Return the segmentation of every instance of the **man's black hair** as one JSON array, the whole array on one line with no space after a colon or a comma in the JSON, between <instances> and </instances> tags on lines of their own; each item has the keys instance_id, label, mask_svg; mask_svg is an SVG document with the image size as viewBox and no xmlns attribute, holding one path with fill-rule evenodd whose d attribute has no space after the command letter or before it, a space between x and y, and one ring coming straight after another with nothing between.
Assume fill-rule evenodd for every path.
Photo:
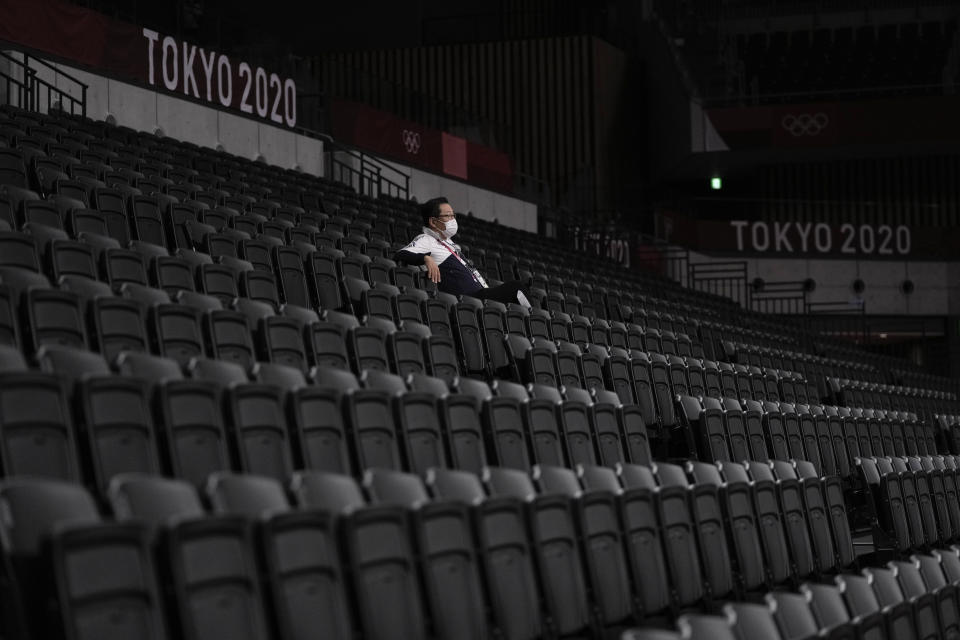
<instances>
[{"instance_id":1,"label":"man's black hair","mask_svg":"<svg viewBox=\"0 0 960 640\"><path fill-rule=\"evenodd\" d=\"M421 204L419 208L422 219L423 226L428 227L430 218L438 217L440 214L440 204L449 204L447 198L441 196L430 199Z\"/></svg>"}]
</instances>

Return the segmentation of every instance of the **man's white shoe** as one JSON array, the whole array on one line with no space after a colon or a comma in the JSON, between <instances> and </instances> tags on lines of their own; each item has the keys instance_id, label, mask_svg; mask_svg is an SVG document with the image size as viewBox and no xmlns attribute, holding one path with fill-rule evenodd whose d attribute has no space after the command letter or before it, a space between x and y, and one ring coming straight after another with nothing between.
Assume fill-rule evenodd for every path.
<instances>
[{"instance_id":1,"label":"man's white shoe","mask_svg":"<svg viewBox=\"0 0 960 640\"><path fill-rule=\"evenodd\" d=\"M523 292L518 290L517 293L517 299L520 305L528 309L532 308L532 306Z\"/></svg>"}]
</instances>

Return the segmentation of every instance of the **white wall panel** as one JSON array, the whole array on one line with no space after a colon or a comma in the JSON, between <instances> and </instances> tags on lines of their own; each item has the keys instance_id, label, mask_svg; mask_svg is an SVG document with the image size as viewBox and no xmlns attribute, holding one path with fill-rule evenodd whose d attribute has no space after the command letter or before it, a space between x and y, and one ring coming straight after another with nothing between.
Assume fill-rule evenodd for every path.
<instances>
[{"instance_id":1,"label":"white wall panel","mask_svg":"<svg viewBox=\"0 0 960 640\"><path fill-rule=\"evenodd\" d=\"M309 174L318 175L324 175L324 161L323 142L319 139L302 136L295 136L295 165L299 165L301 171Z\"/></svg>"},{"instance_id":2,"label":"white wall panel","mask_svg":"<svg viewBox=\"0 0 960 640\"><path fill-rule=\"evenodd\" d=\"M466 192L464 201L455 207L458 211L471 212L478 218L492 221L498 217L497 208L493 192L476 188L471 188Z\"/></svg>"},{"instance_id":3,"label":"white wall panel","mask_svg":"<svg viewBox=\"0 0 960 640\"><path fill-rule=\"evenodd\" d=\"M60 64L53 64L53 66L63 71L84 84L88 85L86 97L87 111L87 116L96 119L104 119L110 112L109 100L112 82L104 77ZM76 98L80 98L82 94L76 83L56 74L51 82L60 89Z\"/></svg>"},{"instance_id":4,"label":"white wall panel","mask_svg":"<svg viewBox=\"0 0 960 640\"><path fill-rule=\"evenodd\" d=\"M899 315L908 313L907 305L905 297L901 294L898 286L882 285L875 283L871 286L869 284L862 294L866 307L867 314L894 314Z\"/></svg>"},{"instance_id":5,"label":"white wall panel","mask_svg":"<svg viewBox=\"0 0 960 640\"><path fill-rule=\"evenodd\" d=\"M906 263L897 261L881 261L858 261L858 276L863 280L868 290L873 286L888 286L886 285L898 286L906 276L907 272Z\"/></svg>"},{"instance_id":6,"label":"white wall panel","mask_svg":"<svg viewBox=\"0 0 960 640\"><path fill-rule=\"evenodd\" d=\"M917 284L913 293L907 296L897 290L897 296L904 299L906 308L905 313L921 315L944 315L948 313L951 293L948 287L941 285L935 285L930 283Z\"/></svg>"},{"instance_id":7,"label":"white wall panel","mask_svg":"<svg viewBox=\"0 0 960 640\"><path fill-rule=\"evenodd\" d=\"M756 259L750 261L752 264L752 277L760 277L767 281L798 281L808 278L809 261L803 260L779 260L775 261L771 260Z\"/></svg>"},{"instance_id":8,"label":"white wall panel","mask_svg":"<svg viewBox=\"0 0 960 640\"><path fill-rule=\"evenodd\" d=\"M442 192L440 181L440 177L429 173L409 168L410 182L409 192L412 197L415 197L418 202L422 202L438 195Z\"/></svg>"},{"instance_id":9,"label":"white wall panel","mask_svg":"<svg viewBox=\"0 0 960 640\"><path fill-rule=\"evenodd\" d=\"M448 178L429 172L393 163L397 167L410 175L410 194L420 202L439 196L444 196L450 201L456 211L465 213L472 212L475 217L485 220L499 219L500 224L533 232L537 231L537 206L532 203L497 192L470 185L461 181Z\"/></svg>"},{"instance_id":10,"label":"white wall panel","mask_svg":"<svg viewBox=\"0 0 960 640\"><path fill-rule=\"evenodd\" d=\"M747 264L748 280L758 276L770 282L803 280L808 276L816 281L816 288L808 297L809 302L854 302L859 298L852 290L852 282L858 277L863 279L866 287L862 295L868 314L885 315L904 314L923 315L960 314L960 266L942 262L865 261L831 259L809 260L791 260L760 258L744 259ZM690 263L723 262L731 261L729 257L714 257L690 251ZM900 290L901 282L908 277L913 280L916 288L913 294L906 296Z\"/></svg>"},{"instance_id":11,"label":"white wall panel","mask_svg":"<svg viewBox=\"0 0 960 640\"><path fill-rule=\"evenodd\" d=\"M914 281L915 285L919 286L946 287L951 283L948 273L948 264L941 262L909 262L905 263L906 269L906 277ZM955 284L960 284L954 281Z\"/></svg>"},{"instance_id":12,"label":"white wall panel","mask_svg":"<svg viewBox=\"0 0 960 640\"><path fill-rule=\"evenodd\" d=\"M123 114L122 123L123 124L139 131L154 132L158 125L158 94L153 91L114 81L110 81L109 103L108 110L114 114ZM91 116L101 120L105 114ZM167 135L171 135L167 129Z\"/></svg>"},{"instance_id":13,"label":"white wall panel","mask_svg":"<svg viewBox=\"0 0 960 640\"><path fill-rule=\"evenodd\" d=\"M250 160L254 160L259 152L259 126L255 121L228 113L216 111L218 119L218 140L226 152L240 156Z\"/></svg>"},{"instance_id":14,"label":"white wall panel","mask_svg":"<svg viewBox=\"0 0 960 640\"><path fill-rule=\"evenodd\" d=\"M851 260L809 260L807 272L809 277L816 281L817 290L823 288L850 289L857 276L858 267L856 262Z\"/></svg>"},{"instance_id":15,"label":"white wall panel","mask_svg":"<svg viewBox=\"0 0 960 640\"><path fill-rule=\"evenodd\" d=\"M323 175L323 141L302 136L291 131L215 109L170 95L156 92L134 85L106 78L65 65L53 64L65 73L88 85L87 98L87 116L100 121L111 114L117 119L117 124L152 133L159 126L168 137L214 148L221 143L226 151L251 160L262 154L269 163L286 168L292 168L299 165L302 170L313 175ZM38 73L61 88L79 96L76 84L47 70Z\"/></svg>"},{"instance_id":16,"label":"white wall panel","mask_svg":"<svg viewBox=\"0 0 960 640\"><path fill-rule=\"evenodd\" d=\"M302 171L315 175L324 175L323 144L321 140L298 135L290 131L126 83L112 80L65 65L54 65L88 85L87 116L99 120L111 113L120 125L152 133L159 126L168 137L214 148L220 143L227 152L252 160L262 154L269 164L290 168L299 165ZM477 217L487 220L498 219L502 224L530 231L537 231L537 209L535 204L432 173L391 163L411 176L410 193L420 202L438 195L445 195L459 211L470 211ZM71 90L76 85L46 70L51 81Z\"/></svg>"},{"instance_id":17,"label":"white wall panel","mask_svg":"<svg viewBox=\"0 0 960 640\"><path fill-rule=\"evenodd\" d=\"M204 147L216 147L218 136L218 112L198 104L188 102L162 94L157 95L157 124L167 136L178 140L189 141ZM230 153L242 154L227 148ZM120 121L120 116L116 114L118 118L118 123L127 124Z\"/></svg>"},{"instance_id":18,"label":"white wall panel","mask_svg":"<svg viewBox=\"0 0 960 640\"><path fill-rule=\"evenodd\" d=\"M946 279L948 302L948 313L952 315L960 315L960 263L948 263L946 266Z\"/></svg>"},{"instance_id":19,"label":"white wall panel","mask_svg":"<svg viewBox=\"0 0 960 640\"><path fill-rule=\"evenodd\" d=\"M537 206L533 203L520 201L501 194L494 194L494 208L496 216L502 224L532 232L537 232Z\"/></svg>"},{"instance_id":20,"label":"white wall panel","mask_svg":"<svg viewBox=\"0 0 960 640\"><path fill-rule=\"evenodd\" d=\"M259 151L268 163L286 168L293 168L296 164L297 158L295 142L296 134L291 131L281 130L259 124Z\"/></svg>"}]
</instances>

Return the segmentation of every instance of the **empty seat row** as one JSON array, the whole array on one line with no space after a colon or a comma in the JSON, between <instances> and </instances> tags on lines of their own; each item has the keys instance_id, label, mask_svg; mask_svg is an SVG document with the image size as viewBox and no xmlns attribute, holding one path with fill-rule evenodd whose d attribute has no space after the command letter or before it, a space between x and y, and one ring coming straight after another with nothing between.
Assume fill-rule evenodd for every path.
<instances>
[{"instance_id":1,"label":"empty seat row","mask_svg":"<svg viewBox=\"0 0 960 640\"><path fill-rule=\"evenodd\" d=\"M221 186L205 189L196 183L176 182L170 178L144 174L131 168L115 169L109 165L96 162L72 162L59 155L51 157L30 150L27 164L22 163L20 150L5 148L0 151L0 185L7 195L2 218L12 227L17 228L35 218L33 209L49 207L60 210L60 217L71 208L88 208L99 211L108 219L116 219L118 225L111 225L112 236L123 242L133 239L153 241L154 236L139 237L139 223L146 222L150 226L161 224L160 214L176 219L176 213L167 211L175 207L193 210L197 220L222 228L236 219L238 229L260 228L264 226L282 231L285 227L296 226L311 227L311 232L328 231L342 237L357 234L372 242L392 241L391 225L377 225L375 219L355 221L346 209L342 215L331 216L318 209L307 209L296 204L287 205L263 199L258 188L249 193L232 193ZM166 236L161 236L159 244L166 244ZM130 229L124 223L125 217L130 219Z\"/></svg>"},{"instance_id":2,"label":"empty seat row","mask_svg":"<svg viewBox=\"0 0 960 640\"><path fill-rule=\"evenodd\" d=\"M794 382L785 378L780 378L780 384L785 388L781 391L772 392L770 386L772 382L770 372L752 371L742 371L742 365L735 365L735 371L732 375L728 369L721 371L721 378L739 378L740 386L745 388L745 393L755 399L771 397L771 393L778 393L788 400L795 396L802 402L804 393L811 392L809 385L806 389L794 386ZM212 264L200 264L197 270L204 269L203 276L208 279L218 278L214 286L227 285L221 289L214 289L224 299L233 294L236 285L228 282L229 271L223 267L218 267ZM176 290L183 288L195 286L191 282L189 277L183 278L177 275L177 270L186 271L187 265L175 262L165 263L162 268L157 269L158 277L163 274L171 274L164 283L169 288ZM355 299L352 310L361 312L372 307L377 313L385 313L384 303L379 306L369 304L373 295L373 291L363 291L359 301ZM602 321L594 321L593 332L590 338L599 340L601 344L607 340L607 332L613 329ZM335 283L333 287L325 286L324 289L334 292L332 299L327 301L332 302L334 306L341 305L336 308L343 308L343 286ZM293 278L294 290L302 290L302 279L297 275L296 268ZM69 257L64 259L64 263L72 259L71 268L76 269L77 263L74 256L68 253ZM305 303L310 296L297 293L293 297ZM385 288L387 297L394 296L389 291L390 284L386 283L376 283ZM748 374L752 378L750 387L746 385L745 379ZM410 316L418 316L422 318L424 314L412 312ZM66 251L75 249L75 247L61 247ZM393 310L394 319L399 316L399 312ZM763 375L768 379L761 384L760 379ZM598 335L595 330L599 326L602 330ZM287 297L286 290L281 289L285 298ZM154 256L153 261L157 261L161 256ZM721 370L728 365L720 363ZM145 280L147 275L143 274L140 280ZM84 275L90 275L89 271L85 271ZM407 306L415 309L415 304ZM206 281L201 285L206 287ZM275 297L279 303L279 296ZM504 325L509 325L505 320ZM384 290L378 293L384 294ZM758 389L765 389L764 392ZM267 263L267 268L271 265ZM394 290L394 294L399 293ZM556 320L551 317L551 321ZM271 252L267 251L265 255Z\"/></svg>"},{"instance_id":3,"label":"empty seat row","mask_svg":"<svg viewBox=\"0 0 960 640\"><path fill-rule=\"evenodd\" d=\"M828 378L827 382L834 398L837 402L846 406L890 410L897 410L917 412L918 403L928 399L938 399L956 401L956 393L909 388L901 386L833 378Z\"/></svg>"},{"instance_id":4,"label":"empty seat row","mask_svg":"<svg viewBox=\"0 0 960 640\"><path fill-rule=\"evenodd\" d=\"M913 640L954 637L960 630L960 601L956 584L960 581L960 558L956 549L951 548L913 556L860 572L837 575L831 583L806 582L795 592L769 592L760 603L727 603L717 615L685 614L676 619L676 631L659 628L638 628L623 633L622 640L745 640L749 638L768 638L772 640L797 640L807 638L839 638L904 639Z\"/></svg>"},{"instance_id":5,"label":"empty seat row","mask_svg":"<svg viewBox=\"0 0 960 640\"><path fill-rule=\"evenodd\" d=\"M688 448L687 455L696 455L705 460L788 459L810 460L819 473L848 477L855 472L854 458L865 455L916 456L936 455L938 451L934 429L915 420L912 416L891 412L858 412L842 407L749 401L739 402L732 398L713 399L683 395L677 397L677 410Z\"/></svg>"},{"instance_id":6,"label":"empty seat row","mask_svg":"<svg viewBox=\"0 0 960 640\"><path fill-rule=\"evenodd\" d=\"M583 372L574 376L580 378L580 387L588 380L591 386L606 383L610 389L625 390L628 385L626 381L619 379L619 374L632 367L632 360L646 361L653 370L666 370L665 379L674 394L704 396L719 398L726 396L759 401L783 401L803 404L819 402L819 395L808 396L808 385L794 374L745 367L722 362L718 363L693 357L668 356L655 352L586 343L551 342L540 336L528 341L524 336L507 333L504 337L506 353L503 357L494 353L493 348L498 333L485 328L483 333L487 338L487 348L492 365L498 365L498 359L506 358L506 367L494 367L500 374L529 382L539 378L543 381L551 377L566 381L570 358L581 359ZM588 365L584 359L592 361Z\"/></svg>"},{"instance_id":7,"label":"empty seat row","mask_svg":"<svg viewBox=\"0 0 960 640\"><path fill-rule=\"evenodd\" d=\"M22 232L0 232L1 265L45 274L53 283L63 276L78 276L106 282L114 286L127 282L154 286L168 290L198 290L203 286L206 269L233 269L235 282L246 272L254 270L270 274L276 279L274 297L281 301L310 307L316 301L327 309L343 307L345 296L340 296L336 301L320 298L325 277L340 281L344 273L380 279L383 283L399 282L401 287L422 287L417 270L397 266L383 256L377 256L377 262L362 254L344 256L338 249L326 249L323 256L315 256L305 265L298 249L269 236L249 237L246 233L210 232L198 237L196 244L185 240L168 251L164 246L138 241L123 243L100 233L93 215L79 214L72 221L82 227L77 240L71 240L64 231L44 226L32 226Z\"/></svg>"},{"instance_id":8,"label":"empty seat row","mask_svg":"<svg viewBox=\"0 0 960 640\"><path fill-rule=\"evenodd\" d=\"M765 344L773 344L776 339L771 333L745 327L737 328L730 324L716 323L698 323L675 313L660 313L642 310L645 298L630 291L630 286L620 293L590 285L599 281L592 277L584 276L584 281L578 283L568 282L556 275L545 275L563 272L568 278L574 272L569 269L564 270L546 260L537 260L538 257L553 255L557 249L548 243L537 241L536 245L544 250L542 256L530 256L508 261L514 274L529 273L535 277L535 284L542 284L545 292L553 296L553 300L561 304L551 316L551 320L555 323L558 317L562 326L565 300L555 296L571 296L574 301L579 299L578 308L570 311L584 312L583 304L609 310L610 303L629 306L629 317L623 319L635 320L646 328L641 339L650 343L648 351L655 352L659 347L669 354L672 348L684 349L685 341L673 342L686 331L694 336L692 343L693 350L697 348L698 342L696 335L710 325L710 342L722 341L726 338L736 339L740 336L754 336ZM181 170L170 165L164 169L167 175L175 174L175 178L184 180L186 184L182 185L182 194L188 198L177 214L172 211L172 205L179 204L168 200L152 200L148 198L135 202L129 198L117 200L109 189L100 191L90 190L92 183L85 183L89 195L95 192L104 197L104 211L125 213L129 216L136 214L137 203L143 211L142 220L159 220L159 226L153 223L152 230L162 229L168 218L173 228L172 235L175 239L182 236L189 242L193 234L190 229L203 231L206 226L215 231L229 227L229 221L241 217L232 214L252 208L252 201L246 200L247 206L241 206L231 211L229 207L221 212L223 216L206 219L207 214L213 216L215 208L208 205L221 205L220 200L204 203L194 197L201 193L213 195L219 193L218 198L229 192L225 185L221 188L214 183L225 183L233 167L222 176L200 179L200 170L190 168ZM313 304L315 295L308 287L304 294L302 269L296 266L294 256L294 246L282 246L288 250L281 260L272 255L278 247L271 248L264 253L267 259L257 258L257 266L278 269L278 301L290 299L299 304ZM352 233L354 224L361 236L367 231L372 232L378 221L378 215L365 211L363 217L357 214L355 221L350 219L351 214L345 209L346 216L306 221L306 226L313 226L319 229L318 220L335 225L340 224L342 228L334 230L338 233ZM466 231L466 236L477 239L476 253L485 265L488 257L494 263L504 260L502 253L494 249L484 251L483 246L490 248L495 240L492 232L496 229L476 220ZM281 214L281 206L266 205L256 215L262 215L265 220L273 221L277 217L287 230L304 223L302 214L306 212L306 205L301 201L302 206L293 204L287 207L288 211ZM590 331L590 340L601 345L617 346L616 341L623 338L623 331L615 331L613 324L602 319L585 318ZM781 365L786 366L786 354L773 353L768 348L755 354L753 350L741 350L751 363L776 365L775 358L780 360ZM113 159L120 157L110 149L119 149L124 145L117 141L110 141L108 145L97 144L97 153ZM570 316L570 324L564 326L567 336L574 342L579 341L583 344L584 337L573 333L578 321L576 312ZM236 179L241 186L244 177L260 173L276 173L271 169L250 166L247 172L238 170ZM769 385L762 394L758 393L756 379L747 396L759 400L773 399ZM178 146L170 142L164 142L169 151L160 151L161 157L171 161L181 156L173 149ZM382 213L391 207L372 201L366 202L362 197L355 201L356 206L372 206ZM357 305L349 305L346 299L350 292L331 307L357 312ZM408 206L399 206L399 216L413 221L416 212ZM191 149L183 154L191 162L203 155L203 151ZM285 230L283 236L270 239L287 244L298 242L287 235ZM344 293L342 270L340 283L326 289ZM68 129L51 122L46 125L26 125L27 127L44 126L60 127L58 131L70 133ZM789 391L779 390L781 400L793 401ZM147 142L152 147L162 146L160 141L148 137ZM469 363L468 373L477 374L480 370L471 368L474 363ZM130 141L131 132L124 132L123 139ZM795 391L796 401L803 403L803 398ZM127 144L126 152L138 151ZM161 232L157 241L170 234ZM808 401L812 401L810 390L808 385ZM647 281L649 278L638 278L636 282ZM672 334L678 334L672 339L663 340ZM178 247L181 243L178 239L172 246ZM103 131L107 135L113 135L113 131ZM355 302L358 298L352 298L349 302ZM82 124L70 122L71 126ZM29 114L18 114L19 118ZM367 273L368 281L373 280ZM754 363L753 357L760 358ZM403 203L393 203L395 207ZM603 267L604 274L609 269ZM299 250L303 251L304 247L300 245ZM297 197L303 197L302 191ZM85 138L91 145L90 138ZM278 187L279 192L285 187ZM693 307L682 307L688 310ZM227 163L232 167L232 161ZM197 242L194 236L193 243Z\"/></svg>"},{"instance_id":9,"label":"empty seat row","mask_svg":"<svg viewBox=\"0 0 960 640\"><path fill-rule=\"evenodd\" d=\"M863 493L855 497L857 508L863 508L870 525L876 549L881 552L905 553L914 550L933 548L960 540L960 497L957 474L958 460L952 456L911 456L907 457L859 457L856 461L865 482Z\"/></svg>"},{"instance_id":10,"label":"empty seat row","mask_svg":"<svg viewBox=\"0 0 960 640\"><path fill-rule=\"evenodd\" d=\"M960 415L949 413L941 413L939 414L934 414L934 419L938 429L939 435L942 439L946 450L953 454L960 454Z\"/></svg>"},{"instance_id":11,"label":"empty seat row","mask_svg":"<svg viewBox=\"0 0 960 640\"><path fill-rule=\"evenodd\" d=\"M118 376L95 354L47 348L37 355L44 371L8 371L0 375L0 471L6 476L37 475L88 482L102 489L114 475L125 471L168 472L199 485L212 472L233 468L285 480L296 467L350 473L377 467L425 473L431 467L450 467L478 471L489 463L527 470L536 462L550 465L650 463L651 456L647 434L636 407L618 405L614 396L595 403L589 395L563 400L556 389L541 388L532 399L520 385L508 392L505 382L496 388L496 397L484 382L461 379L451 394L445 381L417 374L404 378L368 370L359 380L346 370L316 367L310 385L299 370L279 365L258 364L252 381L242 367L225 361L195 360L189 364L189 380L175 361L125 353L117 361Z\"/></svg>"},{"instance_id":12,"label":"empty seat row","mask_svg":"<svg viewBox=\"0 0 960 640\"><path fill-rule=\"evenodd\" d=\"M274 203L266 202L255 213L272 220L281 208L291 208L292 215L282 218L287 223L300 224L297 209L323 209L331 198L344 203L343 213L350 217L350 206L365 210L359 224L369 224L371 233L387 212L417 227L415 207L394 198L371 199L351 193L350 188L332 182L274 168L242 162L232 157L121 128L113 128L80 119L45 116L40 124L33 121L38 115L13 110L6 122L21 133L38 132L45 144L61 142L65 135L69 144L88 148L89 162L103 167L115 160L121 168L137 173L141 168L144 176L161 174L177 182L188 202L211 210L210 204L221 205L225 194L249 187L251 193L266 198L275 184ZM637 323L654 329L691 335L696 345L696 334L710 324L710 337L703 336L705 345L729 339L741 343L743 338L754 338L768 350L759 356L774 364L769 346L781 347L782 339L778 331L756 329L751 326L734 326L728 314L718 320L695 312L697 303L708 304L707 295L688 293L675 286L667 290L668 280L644 274L627 274L601 262L594 271L572 268L589 262L589 257L575 254L561 266L551 257L563 255L559 246L534 236L525 236L539 250L509 261L513 275L522 272L534 275L545 291L581 297L582 302L607 310L610 305L604 296L629 306L650 308L645 321ZM480 263L486 266L488 253L494 265L504 260L496 227L477 219L463 232ZM597 291L600 275L628 275L620 291ZM639 288L647 285L661 298L640 295ZM245 213L252 205L249 198L234 209ZM136 167L129 167L129 161L148 157ZM627 317L606 317L629 322L635 318L632 313ZM721 360L719 353L704 352L712 360ZM580 283L568 284L566 278L583 277ZM71 150L58 149L54 157L63 158L62 150L69 156ZM687 314L702 316L700 321L680 317ZM782 327L792 335L800 335L794 327ZM801 371L798 367L774 365L778 368ZM195 197L215 197L204 204ZM652 308L669 309L669 313L656 313ZM749 360L750 364L759 365L767 362ZM312 202L302 201L309 194ZM348 225L339 232L349 232ZM289 202L292 197L300 204Z\"/></svg>"},{"instance_id":13,"label":"empty seat row","mask_svg":"<svg viewBox=\"0 0 960 640\"><path fill-rule=\"evenodd\" d=\"M196 357L210 357L232 361L247 367L260 360L296 367L306 372L310 366L325 365L353 368L356 374L367 368L389 370L402 374L414 372L437 374L451 380L460 372L460 363L452 338L432 335L429 328L412 320L396 325L390 320L368 317L362 325L354 316L328 311L319 316L310 309L289 305L276 308L263 299L234 298L227 309L219 297L182 290L171 296L164 290L128 283L115 296L109 287L80 278L62 280L60 289L44 288L45 283L0 269L0 343L22 348L28 354L46 346L60 346L98 351L111 361L122 352L147 352L175 359L183 365ZM211 291L215 275L211 270Z\"/></svg>"},{"instance_id":14,"label":"empty seat row","mask_svg":"<svg viewBox=\"0 0 960 640\"><path fill-rule=\"evenodd\" d=\"M117 523L104 520L83 488L54 481L12 479L0 484L0 497L5 505L4 552L14 563L16 592L30 612L38 613L46 602L56 602L56 616L29 616L26 623L38 638L85 626L102 638L121 637L131 627L159 638L167 625L191 637L267 637L272 628L293 639L325 629L325 637L350 637L356 627L370 638L425 637L428 624L439 637L516 638L600 634L689 607L711 610L756 588L765 593L771 577L765 569L766 540L780 545L773 557L789 566L785 581L839 567L833 546L804 548L819 563L806 574L796 573L790 559L801 554L800 538L823 545L835 537L826 521L777 517L778 531L771 529L762 496L743 502L738 496L770 490L796 495L795 513L815 512L825 501L819 478L774 477L757 462L736 471L692 462L686 470L674 466L609 468L581 467L578 472L551 467L536 467L532 476L516 470L485 469L482 476L442 469L428 474L426 486L417 476L374 469L366 474L363 492L347 475L304 473L293 477L289 495L278 481L252 475L214 474L204 487L213 515L209 515L190 483L139 475L119 475L111 483L108 500ZM729 508L738 533L729 547L723 517ZM133 593L142 604L124 616L115 615ZM167 586L173 615L165 616L159 595ZM83 558L100 566L96 578L84 569ZM256 537L246 525L247 519L258 521ZM746 481L750 474L772 479ZM154 567L151 546L161 564ZM203 606L213 597L218 606ZM302 509L291 509L291 497Z\"/></svg>"},{"instance_id":15,"label":"empty seat row","mask_svg":"<svg viewBox=\"0 0 960 640\"><path fill-rule=\"evenodd\" d=\"M219 299L181 291L175 296L185 304L155 304L147 311L133 301L110 297L108 291L88 303L89 311L82 310L79 297L71 292L33 287L22 294L25 317L19 325L30 339L23 342L37 349L45 345L98 348L109 358L123 351L151 351L186 364L193 358L208 356L229 360L250 368L258 359L307 370L309 366L326 365L352 368L356 374L365 369L389 370L404 375L414 372L435 374L451 380L469 364L457 359L451 340L431 335L428 328L407 322L398 329L387 319L361 326L352 317L327 311L322 320L311 311L302 308L295 316L275 316L271 307L258 307L251 301L234 307L251 313L222 309ZM583 388L616 390L622 402L641 406L646 424L668 429L676 424L669 397L676 392L705 389L705 385L723 383L720 371L691 360L667 359L657 354L627 354L593 345L585 355L573 344L558 349L551 343L537 341L528 347L525 337L502 336L511 355L514 379ZM452 318L462 355L476 354L467 346L469 338L478 338L468 324L487 309L456 303ZM11 317L6 324L8 339L16 341L18 323ZM147 299L148 289L127 286L127 293ZM514 352L519 344L523 352L522 374ZM84 326L85 314L93 325L88 333ZM79 281L70 279L65 284L79 288ZM157 289L154 297L163 298L167 294ZM300 307L287 306L288 315ZM190 304L209 308L202 312Z\"/></svg>"},{"instance_id":16,"label":"empty seat row","mask_svg":"<svg viewBox=\"0 0 960 640\"><path fill-rule=\"evenodd\" d=\"M184 249L177 250L181 257L168 257L158 248L159 252L149 252L149 277L146 258L142 263L133 252L117 248L100 251L103 273L98 273L94 249L78 242L58 241L48 243L47 252L53 275L100 277L115 285L126 283L143 285L149 283L172 292L181 290L210 289L222 298L228 298L238 288L237 284L228 282L230 273L227 267L205 262L204 254L184 254ZM274 268L279 276L273 287L278 291L277 302L281 299L303 306L309 306L316 302L321 306L363 313L369 309L376 313L387 314L387 299L396 298L397 291L390 292L389 276L379 276L372 290L343 283L357 282L345 277L336 256L327 256L321 252L310 252L313 269L309 279L304 275L297 252L292 247L272 246L268 243L256 249L261 253L242 252L249 265L260 268L255 273L267 273ZM576 323L561 314L548 315L550 322L535 324L530 320L522 321L521 330L526 329L532 334L539 333L537 326L545 327L544 335L561 331L561 337L580 341L583 345L590 339L602 344L622 341L613 338L617 333L603 321L595 321L589 331L581 335L575 329ZM36 270L37 260L20 263L11 260L10 265ZM196 260L197 282L193 281L188 272ZM10 238L8 242L30 243L30 237ZM661 349L659 332L651 329L658 337L651 349L655 351ZM416 275L404 282L416 287ZM509 318L504 318L500 324L510 329ZM384 300L373 305L374 294ZM235 267L242 263L236 258L230 264ZM240 274L241 280L250 277L246 271ZM399 318L399 312L393 311L394 320Z\"/></svg>"}]
</instances>

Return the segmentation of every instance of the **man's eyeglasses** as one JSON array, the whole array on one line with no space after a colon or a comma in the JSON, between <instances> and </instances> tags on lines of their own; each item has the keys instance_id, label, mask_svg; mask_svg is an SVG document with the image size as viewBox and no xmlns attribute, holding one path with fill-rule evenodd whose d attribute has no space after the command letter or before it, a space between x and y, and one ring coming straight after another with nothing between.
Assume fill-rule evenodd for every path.
<instances>
[{"instance_id":1,"label":"man's eyeglasses","mask_svg":"<svg viewBox=\"0 0 960 640\"><path fill-rule=\"evenodd\" d=\"M445 214L437 216L434 216L438 219L443 220L449 220L455 218L457 214L455 213L451 213L449 214Z\"/></svg>"}]
</instances>

